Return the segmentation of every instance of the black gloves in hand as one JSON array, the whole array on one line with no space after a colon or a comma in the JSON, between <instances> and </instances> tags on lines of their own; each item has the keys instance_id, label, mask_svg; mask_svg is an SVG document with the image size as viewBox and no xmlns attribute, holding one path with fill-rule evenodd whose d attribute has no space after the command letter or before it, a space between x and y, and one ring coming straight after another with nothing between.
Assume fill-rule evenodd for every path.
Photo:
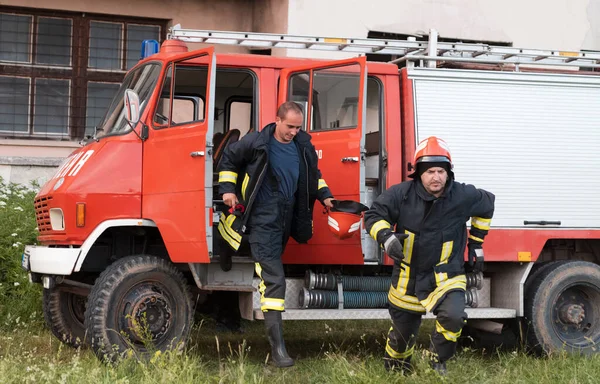
<instances>
[{"instance_id":1,"label":"black gloves in hand","mask_svg":"<svg viewBox=\"0 0 600 384\"><path fill-rule=\"evenodd\" d=\"M401 262L404 258L402 242L409 236L406 234L399 234L393 233L384 243L384 247L385 251L388 255L391 258L397 262Z\"/></svg>"},{"instance_id":2,"label":"black gloves in hand","mask_svg":"<svg viewBox=\"0 0 600 384\"><path fill-rule=\"evenodd\" d=\"M468 265L471 272L478 273L484 271L484 253L481 244L477 243L468 243Z\"/></svg>"}]
</instances>

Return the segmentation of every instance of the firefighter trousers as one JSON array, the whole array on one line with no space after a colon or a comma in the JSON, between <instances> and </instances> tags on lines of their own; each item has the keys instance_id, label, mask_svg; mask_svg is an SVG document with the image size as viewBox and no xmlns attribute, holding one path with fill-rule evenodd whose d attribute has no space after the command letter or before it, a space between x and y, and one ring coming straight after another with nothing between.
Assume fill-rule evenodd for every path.
<instances>
[{"instance_id":1,"label":"firefighter trousers","mask_svg":"<svg viewBox=\"0 0 600 384\"><path fill-rule=\"evenodd\" d=\"M436 307L433 312L436 317L435 327L432 333L430 350L432 354L432 360L441 363L445 362L455 354L457 342L467 318L465 311L465 292L461 290L456 290L447 293L445 297ZM422 319L421 314L406 311L390 306L389 311L393 324L389 331L386 346L385 359L394 360L401 362L409 362L414 352L415 341Z\"/></svg>"},{"instance_id":2,"label":"firefighter trousers","mask_svg":"<svg viewBox=\"0 0 600 384\"><path fill-rule=\"evenodd\" d=\"M284 301L286 288L284 271L281 256L289 239L293 214L294 202L279 196L270 201L257 203L253 208L249 221L249 240L252 257L255 262L255 270L261 281L259 285L259 291L261 295L261 308L262 312L271 311L284 311Z\"/></svg>"}]
</instances>

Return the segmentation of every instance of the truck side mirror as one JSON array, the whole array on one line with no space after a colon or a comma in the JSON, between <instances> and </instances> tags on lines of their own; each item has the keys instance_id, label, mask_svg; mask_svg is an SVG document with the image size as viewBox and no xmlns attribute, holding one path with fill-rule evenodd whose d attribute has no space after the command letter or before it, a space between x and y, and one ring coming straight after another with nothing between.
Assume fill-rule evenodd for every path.
<instances>
[{"instance_id":1,"label":"truck side mirror","mask_svg":"<svg viewBox=\"0 0 600 384\"><path fill-rule=\"evenodd\" d=\"M131 126L137 124L140 118L139 113L140 108L139 103L139 98L136 92L130 89L126 89L124 96L124 103L126 115L126 119Z\"/></svg>"}]
</instances>

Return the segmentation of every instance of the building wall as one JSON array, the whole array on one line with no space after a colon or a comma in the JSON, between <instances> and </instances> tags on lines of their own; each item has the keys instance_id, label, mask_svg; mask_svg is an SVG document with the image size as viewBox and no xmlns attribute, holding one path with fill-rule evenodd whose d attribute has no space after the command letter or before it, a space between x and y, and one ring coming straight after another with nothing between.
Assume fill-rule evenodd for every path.
<instances>
[{"instance_id":1,"label":"building wall","mask_svg":"<svg viewBox=\"0 0 600 384\"><path fill-rule=\"evenodd\" d=\"M288 29L288 10L289 4L288 0L255 0L253 3L253 20L252 31L255 32L286 34ZM286 56L287 54L286 49L273 49L271 54L275 56Z\"/></svg>"},{"instance_id":2,"label":"building wall","mask_svg":"<svg viewBox=\"0 0 600 384\"><path fill-rule=\"evenodd\" d=\"M287 29L287 0L259 0L255 1L239 0L218 1L210 0L134 0L125 1L115 0L91 1L47 0L42 3L37 0L4 0L0 5L14 7L62 11L161 19L168 20L168 27L178 24L187 29L227 30L238 31L251 31L275 33L285 33ZM43 183L51 176L63 159L79 146L77 141L0 138L0 177L7 181L27 184L33 180ZM222 45L216 47L217 52L236 52L247 53L249 49ZM189 44L190 49L203 48L203 44ZM274 55L282 52L273 52Z\"/></svg>"},{"instance_id":3,"label":"building wall","mask_svg":"<svg viewBox=\"0 0 600 384\"><path fill-rule=\"evenodd\" d=\"M119 15L124 16L156 18L172 20L172 24L181 24L183 28L233 30L243 31L252 29L252 6L252 2L243 0L216 1L212 0L131 0L127 1L111 0L94 1L90 0L75 1L69 0L47 0L42 3L38 0L4 0L1 5L56 10Z\"/></svg>"},{"instance_id":4,"label":"building wall","mask_svg":"<svg viewBox=\"0 0 600 384\"><path fill-rule=\"evenodd\" d=\"M600 0L506 0L502 1L470 0L370 0L367 6L363 0L289 0L288 33L342 37L366 37L369 31L379 31L406 34L426 34L430 28L436 28L442 37L512 42L515 47L569 50L590 49L600 50ZM331 53L290 50L290 55L302 57L334 57ZM337 58L349 56L337 53Z\"/></svg>"}]
</instances>

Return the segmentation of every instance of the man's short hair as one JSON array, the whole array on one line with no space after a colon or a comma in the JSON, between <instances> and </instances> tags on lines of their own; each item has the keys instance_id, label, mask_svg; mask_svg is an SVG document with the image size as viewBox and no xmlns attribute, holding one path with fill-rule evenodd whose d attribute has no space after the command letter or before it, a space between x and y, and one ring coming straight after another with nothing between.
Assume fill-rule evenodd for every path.
<instances>
[{"instance_id":1,"label":"man's short hair","mask_svg":"<svg viewBox=\"0 0 600 384\"><path fill-rule=\"evenodd\" d=\"M277 113L277 117L278 117L282 120L284 120L289 112L292 111L298 114L302 115L303 113L302 108L296 103L292 101L288 101L283 103L279 106Z\"/></svg>"}]
</instances>

